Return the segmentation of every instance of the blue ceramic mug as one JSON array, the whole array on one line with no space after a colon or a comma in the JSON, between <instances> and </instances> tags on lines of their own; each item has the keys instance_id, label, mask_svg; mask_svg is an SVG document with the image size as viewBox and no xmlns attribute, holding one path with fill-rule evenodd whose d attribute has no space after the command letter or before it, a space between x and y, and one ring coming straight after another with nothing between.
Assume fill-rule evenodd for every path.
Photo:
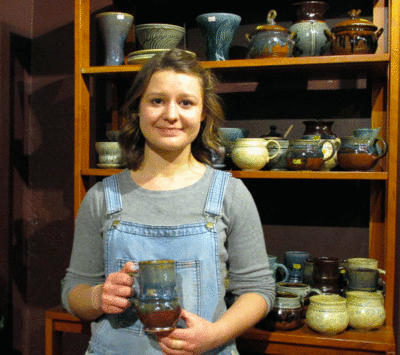
<instances>
[{"instance_id":1,"label":"blue ceramic mug","mask_svg":"<svg viewBox=\"0 0 400 355\"><path fill-rule=\"evenodd\" d=\"M268 257L270 268L273 272L273 276L276 282L276 274L278 270L279 269L283 270L284 275L283 278L282 282L286 282L288 280L289 276L289 271L285 265L281 263L278 262L278 260L277 256L269 255Z\"/></svg>"},{"instance_id":2,"label":"blue ceramic mug","mask_svg":"<svg viewBox=\"0 0 400 355\"><path fill-rule=\"evenodd\" d=\"M306 260L310 258L310 253L303 251L286 251L285 254L285 264L289 271L289 282L298 283L302 283L303 279L304 265Z\"/></svg>"}]
</instances>

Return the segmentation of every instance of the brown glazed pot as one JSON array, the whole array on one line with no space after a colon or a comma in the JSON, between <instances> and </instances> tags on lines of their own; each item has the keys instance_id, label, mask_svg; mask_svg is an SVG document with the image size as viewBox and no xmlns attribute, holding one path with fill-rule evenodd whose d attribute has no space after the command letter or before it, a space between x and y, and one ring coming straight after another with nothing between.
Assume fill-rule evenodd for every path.
<instances>
[{"instance_id":1,"label":"brown glazed pot","mask_svg":"<svg viewBox=\"0 0 400 355\"><path fill-rule=\"evenodd\" d=\"M363 54L372 54L376 52L378 45L378 40L384 31L383 27L377 31L378 28L371 22L365 19L359 19L359 16L362 10L356 10L354 9L349 12L350 19L342 22L333 27L331 31L325 30L325 36L331 40L331 49L333 54L338 55Z\"/></svg>"}]
</instances>

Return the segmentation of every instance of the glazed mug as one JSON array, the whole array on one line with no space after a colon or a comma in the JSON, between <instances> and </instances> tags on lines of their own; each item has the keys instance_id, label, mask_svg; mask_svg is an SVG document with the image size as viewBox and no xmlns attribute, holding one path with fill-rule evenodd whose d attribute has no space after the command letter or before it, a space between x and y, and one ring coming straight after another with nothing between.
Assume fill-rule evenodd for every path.
<instances>
[{"instance_id":1,"label":"glazed mug","mask_svg":"<svg viewBox=\"0 0 400 355\"><path fill-rule=\"evenodd\" d=\"M139 262L139 268L137 272L131 274L135 280L134 286L137 296L131 299L140 320L143 323L145 331L151 333L174 330L180 317L181 310L176 287L176 281L175 260L150 260Z\"/></svg>"},{"instance_id":2,"label":"glazed mug","mask_svg":"<svg viewBox=\"0 0 400 355\"><path fill-rule=\"evenodd\" d=\"M337 257L318 257L314 259L313 280L313 287L320 289L324 293L330 293L339 294L340 292L339 284L340 276L340 268L339 261Z\"/></svg>"},{"instance_id":3,"label":"glazed mug","mask_svg":"<svg viewBox=\"0 0 400 355\"><path fill-rule=\"evenodd\" d=\"M286 251L284 257L284 263L289 270L289 282L296 282L303 283L303 273L305 260L310 259L310 253L303 251Z\"/></svg>"},{"instance_id":4,"label":"glazed mug","mask_svg":"<svg viewBox=\"0 0 400 355\"><path fill-rule=\"evenodd\" d=\"M370 258L349 258L348 260L347 258L348 268L358 268L356 267L362 268L366 268L377 269L380 273L384 274L387 273L383 270L378 268L378 260Z\"/></svg>"},{"instance_id":5,"label":"glazed mug","mask_svg":"<svg viewBox=\"0 0 400 355\"><path fill-rule=\"evenodd\" d=\"M268 257L270 268L273 272L273 276L276 282L276 276L278 269L279 269L283 270L283 274L284 274L282 282L286 282L288 280L289 276L289 272L287 268L284 264L278 262L278 260L277 256L269 255Z\"/></svg>"},{"instance_id":6,"label":"glazed mug","mask_svg":"<svg viewBox=\"0 0 400 355\"><path fill-rule=\"evenodd\" d=\"M347 291L358 291L375 292L378 290L379 282L379 273L378 269L364 268L349 268L348 273L348 282L346 294L347 294Z\"/></svg>"}]
</instances>

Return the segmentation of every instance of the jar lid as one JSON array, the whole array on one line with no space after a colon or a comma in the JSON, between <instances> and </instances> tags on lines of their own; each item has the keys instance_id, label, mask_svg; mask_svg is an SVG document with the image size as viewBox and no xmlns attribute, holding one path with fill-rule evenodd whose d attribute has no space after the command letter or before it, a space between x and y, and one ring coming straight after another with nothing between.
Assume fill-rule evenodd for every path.
<instances>
[{"instance_id":1,"label":"jar lid","mask_svg":"<svg viewBox=\"0 0 400 355\"><path fill-rule=\"evenodd\" d=\"M275 10L271 10L268 12L267 19L267 23L268 24L264 25L257 26L255 32L266 31L279 31L286 32L290 33L290 31L282 26L276 25L276 22L274 21L275 17L276 19L277 13Z\"/></svg>"},{"instance_id":2,"label":"jar lid","mask_svg":"<svg viewBox=\"0 0 400 355\"><path fill-rule=\"evenodd\" d=\"M360 9L356 10L354 9L348 12L350 19L342 22L341 22L332 28L332 32L335 33L347 30L352 30L356 29L360 30L360 29L364 30L375 31L377 30L377 26L376 26L371 22L365 19L360 19L359 17L361 13Z\"/></svg>"}]
</instances>

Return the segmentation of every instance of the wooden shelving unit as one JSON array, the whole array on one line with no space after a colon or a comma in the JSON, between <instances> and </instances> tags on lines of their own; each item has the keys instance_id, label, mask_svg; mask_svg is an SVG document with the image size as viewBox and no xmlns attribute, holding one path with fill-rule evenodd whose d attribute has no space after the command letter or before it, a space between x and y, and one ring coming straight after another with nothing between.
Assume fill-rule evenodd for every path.
<instances>
[{"instance_id":1,"label":"wooden shelving unit","mask_svg":"<svg viewBox=\"0 0 400 355\"><path fill-rule=\"evenodd\" d=\"M247 332L238 339L238 348L250 352L278 354L395 354L395 344L393 327L395 280L395 252L397 197L399 110L399 54L400 41L399 36L400 2L395 0L370 0L373 8L373 22L380 27L386 26L386 47L381 37L378 53L371 55L335 56L238 60L216 62L201 62L204 66L211 69L224 79L224 83L233 84L222 88L224 92L234 91L238 87L242 90L246 83L257 81L258 77L272 74L295 75L312 79L335 79L364 77L372 81L371 127L382 127L383 136L389 144L389 151L379 170L371 172L323 172L261 171L254 172L232 171L235 177L246 179L313 179L326 180L327 185L332 180L371 180L371 209L369 235L369 257L379 259L379 267L386 270L386 294L385 305L387 318L385 326L376 331L360 332L350 330L335 336L326 336L315 333L306 326L294 331L286 332L269 332L254 328ZM101 177L110 175L121 171L116 169L97 169L94 162L90 158L94 148L91 144L90 133L90 81L98 79L112 79L135 75L140 69L141 65L124 65L116 67L90 66L90 0L75 0L75 181L75 214L87 189L86 180L91 177ZM71 321L62 311L50 310L48 316L48 337L56 331L68 331L68 327L61 326L60 322ZM46 355L53 354L50 345L46 347ZM57 321L57 327L50 328ZM386 54L383 48L388 48ZM72 320L79 323L77 319Z\"/></svg>"}]
</instances>

